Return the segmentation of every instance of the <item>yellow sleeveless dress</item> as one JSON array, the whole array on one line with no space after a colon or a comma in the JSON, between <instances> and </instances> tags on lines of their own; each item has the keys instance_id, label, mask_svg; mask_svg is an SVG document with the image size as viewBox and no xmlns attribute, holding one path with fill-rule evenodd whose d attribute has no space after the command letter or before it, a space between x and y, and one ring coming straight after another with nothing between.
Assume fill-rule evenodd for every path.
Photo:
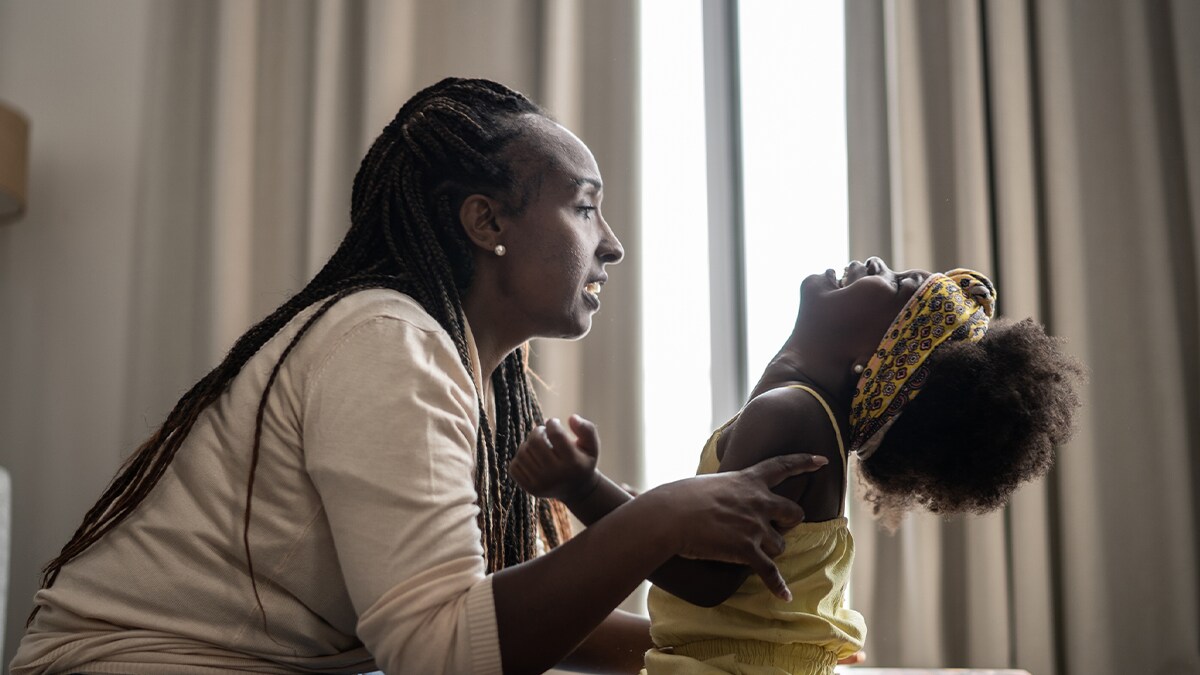
<instances>
[{"instance_id":1,"label":"yellow sleeveless dress","mask_svg":"<svg viewBox=\"0 0 1200 675\"><path fill-rule=\"evenodd\" d=\"M845 594L853 557L853 540L841 509L837 518L822 522L804 522L785 534L786 550L775 560L794 597L786 603L770 592L758 576L753 574L727 601L713 608L698 607L653 586L647 599L655 648L646 653L644 675L832 675L837 660L861 651L867 629L862 615L846 607ZM716 449L719 436L732 420L713 433L702 452L698 474L716 473L719 467ZM811 387L792 385L811 394L823 405L834 427L845 468L846 453L838 425L829 405ZM843 474L843 498L847 482Z\"/></svg>"}]
</instances>

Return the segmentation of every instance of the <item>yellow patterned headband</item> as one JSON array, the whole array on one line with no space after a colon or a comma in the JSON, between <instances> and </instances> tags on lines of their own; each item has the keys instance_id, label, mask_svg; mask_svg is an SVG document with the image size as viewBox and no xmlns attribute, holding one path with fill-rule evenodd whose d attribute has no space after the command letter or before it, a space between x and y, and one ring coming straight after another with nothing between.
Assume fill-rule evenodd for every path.
<instances>
[{"instance_id":1,"label":"yellow patterned headband","mask_svg":"<svg viewBox=\"0 0 1200 675\"><path fill-rule=\"evenodd\" d=\"M980 272L958 268L945 273L933 273L917 290L891 324L879 346L866 365L856 386L850 414L851 448L864 460L874 452L907 403L917 396L928 377L927 359L938 346L953 340L976 342L983 338L995 309L996 293L993 283Z\"/></svg>"}]
</instances>

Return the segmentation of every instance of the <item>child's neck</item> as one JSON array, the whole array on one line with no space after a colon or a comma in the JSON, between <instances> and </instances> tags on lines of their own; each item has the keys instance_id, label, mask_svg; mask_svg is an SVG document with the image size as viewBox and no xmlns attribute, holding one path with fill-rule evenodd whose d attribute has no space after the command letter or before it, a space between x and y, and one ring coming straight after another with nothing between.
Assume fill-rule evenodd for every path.
<instances>
[{"instance_id":1,"label":"child's neck","mask_svg":"<svg viewBox=\"0 0 1200 675\"><path fill-rule=\"evenodd\" d=\"M773 388L795 382L804 383L818 390L838 412L848 412L858 378L850 364L842 364L825 356L816 356L799 344L789 341L777 354L768 367L751 397Z\"/></svg>"}]
</instances>

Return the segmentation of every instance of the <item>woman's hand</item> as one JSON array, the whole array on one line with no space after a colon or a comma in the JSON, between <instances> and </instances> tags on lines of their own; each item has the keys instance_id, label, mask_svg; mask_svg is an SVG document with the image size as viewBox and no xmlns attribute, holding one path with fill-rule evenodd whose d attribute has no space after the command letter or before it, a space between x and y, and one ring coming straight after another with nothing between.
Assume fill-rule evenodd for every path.
<instances>
[{"instance_id":1,"label":"woman's hand","mask_svg":"<svg viewBox=\"0 0 1200 675\"><path fill-rule=\"evenodd\" d=\"M769 488L791 476L818 469L825 460L805 455L789 455L773 458L740 471L688 479L656 488L630 500L626 494L622 504L569 540L541 556L497 571L492 577L492 589L505 673L543 672L557 664L637 588L638 584L680 554L698 558L721 560L752 567L776 594L788 598L788 590L769 556L783 550L778 532L803 520L803 512L796 503L772 493Z\"/></svg>"},{"instance_id":2,"label":"woman's hand","mask_svg":"<svg viewBox=\"0 0 1200 675\"><path fill-rule=\"evenodd\" d=\"M669 522L676 524L678 555L688 558L720 561L748 565L778 597L790 602L791 593L772 559L783 553L785 545L781 532L787 531L804 520L804 510L793 501L773 493L771 488L792 476L817 470L829 462L825 457L805 454L794 454L770 458L743 470L699 476L663 485L642 495L637 499L655 499L657 508Z\"/></svg>"},{"instance_id":3,"label":"woman's hand","mask_svg":"<svg viewBox=\"0 0 1200 675\"><path fill-rule=\"evenodd\" d=\"M557 499L568 506L588 496L598 484L600 475L596 468L600 447L598 433L593 423L578 415L569 417L570 431L557 419L551 419L543 426L536 427L523 442L509 465L509 473L521 487L536 497Z\"/></svg>"}]
</instances>

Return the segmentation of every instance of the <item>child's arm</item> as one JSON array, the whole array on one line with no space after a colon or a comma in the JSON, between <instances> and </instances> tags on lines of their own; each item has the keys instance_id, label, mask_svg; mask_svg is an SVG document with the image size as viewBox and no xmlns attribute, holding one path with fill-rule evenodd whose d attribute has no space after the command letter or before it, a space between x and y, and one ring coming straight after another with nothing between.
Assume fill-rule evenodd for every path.
<instances>
[{"instance_id":1,"label":"child's arm","mask_svg":"<svg viewBox=\"0 0 1200 675\"><path fill-rule=\"evenodd\" d=\"M724 453L719 455L721 471L736 471L773 457L802 451L821 457L835 464L836 471L825 471L815 475L804 474L788 479L775 488L775 492L795 500L805 509L806 520L827 520L836 516L840 509L843 467L837 434L824 408L816 398L802 389L790 387L776 387L755 397L726 431L727 438L722 445ZM815 484L821 490L810 490L810 483Z\"/></svg>"},{"instance_id":2,"label":"child's arm","mask_svg":"<svg viewBox=\"0 0 1200 675\"><path fill-rule=\"evenodd\" d=\"M510 466L510 472L518 484L537 496L560 499L585 524L591 524L633 497L594 468L599 452L599 440L594 425L578 416L571 416L570 426L579 439L572 438L561 424L552 419L544 429L536 430L524 442ZM727 599L744 581L751 572L749 567L719 562L676 557L661 567L648 579L665 590L696 605L713 606ZM783 551L782 535L764 545L764 549L773 557ZM751 433L747 438L754 442L770 441L769 437ZM787 444L779 444L783 451L774 454L792 454ZM814 461L814 468L824 464L827 460L818 456ZM756 416L749 405L742 415ZM796 523L779 523L780 528L786 530Z\"/></svg>"},{"instance_id":3,"label":"child's arm","mask_svg":"<svg viewBox=\"0 0 1200 675\"><path fill-rule=\"evenodd\" d=\"M840 456L834 431L824 410L810 394L798 389L775 388L753 398L733 424L726 428L719 472L739 470L775 456L805 452L826 463L839 459L832 469L841 470ZM811 497L831 493L828 489L810 490L815 483L824 489L831 481L837 485L835 493L840 494L840 472L829 469L813 474L803 474L789 479L774 488L774 492L797 501L805 510L805 521L826 520L836 515L837 507ZM721 570L710 570L711 579L701 578L693 572L678 582L691 586L683 591L690 595L699 593L713 604L719 604L729 597L742 585L750 574L749 567L725 564ZM775 544L778 553L783 552L784 542L781 534ZM694 602L690 597L667 587L672 593ZM778 527L783 532L791 527Z\"/></svg>"},{"instance_id":4,"label":"child's arm","mask_svg":"<svg viewBox=\"0 0 1200 675\"><path fill-rule=\"evenodd\" d=\"M593 423L578 415L572 415L568 420L573 437L558 419L551 419L542 427L538 427L525 439L510 464L509 470L515 481L528 492L538 497L558 499L585 525L590 525L634 497L595 468L600 449L598 433Z\"/></svg>"}]
</instances>

